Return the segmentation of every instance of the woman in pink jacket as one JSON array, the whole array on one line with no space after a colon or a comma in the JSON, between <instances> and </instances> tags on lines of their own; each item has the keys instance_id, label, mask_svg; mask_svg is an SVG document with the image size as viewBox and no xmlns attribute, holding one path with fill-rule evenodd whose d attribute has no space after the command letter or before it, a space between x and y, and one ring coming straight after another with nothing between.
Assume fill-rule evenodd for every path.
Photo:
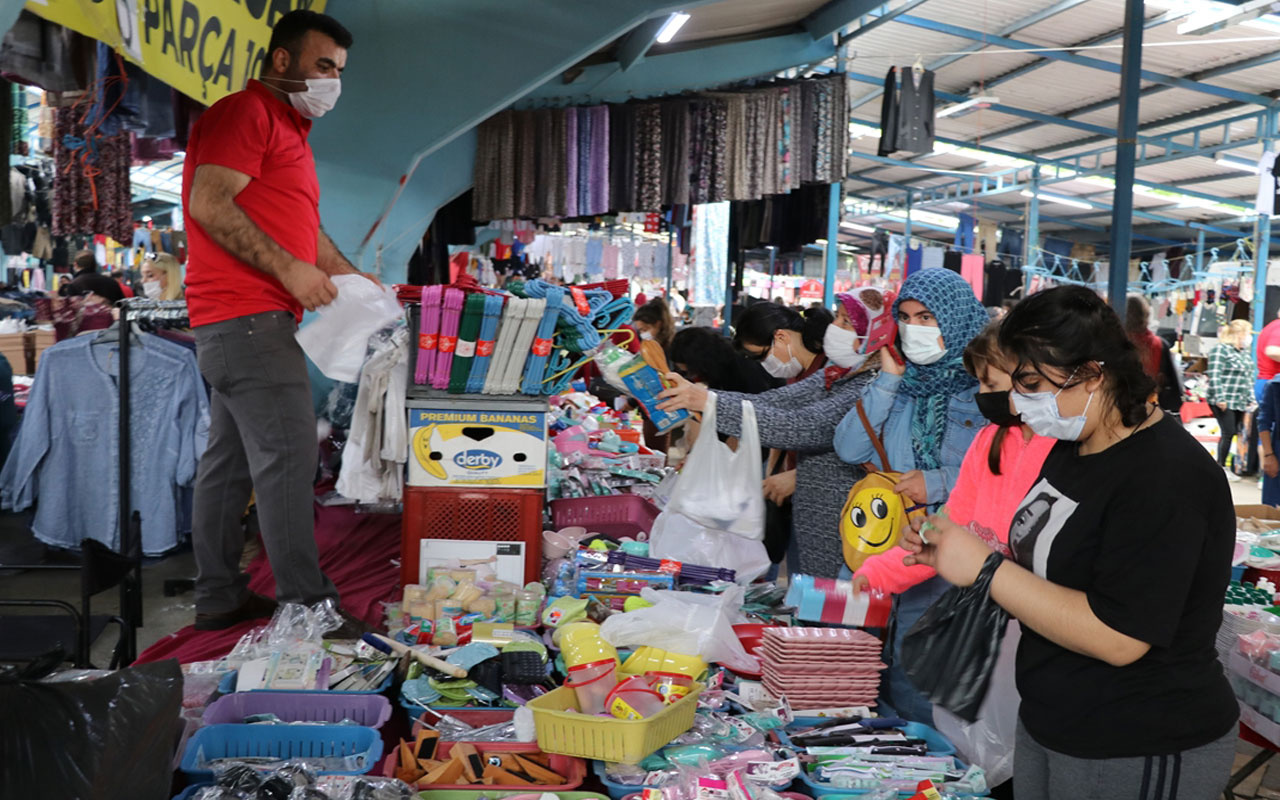
<instances>
[{"instance_id":1,"label":"woman in pink jacket","mask_svg":"<svg viewBox=\"0 0 1280 800\"><path fill-rule=\"evenodd\" d=\"M975 533L993 548L1008 555L1008 533L1017 508L1038 477L1042 466L1056 440L1037 436L1010 411L1009 396L1013 382L997 346L998 322L992 324L970 343L964 353L964 368L981 382L976 398L979 408L992 424L980 432L966 455L944 511L951 520ZM870 590L890 594L898 594L933 577L936 571L924 565L904 566L903 558L909 554L900 546L868 559L854 574L854 590Z\"/></svg>"}]
</instances>

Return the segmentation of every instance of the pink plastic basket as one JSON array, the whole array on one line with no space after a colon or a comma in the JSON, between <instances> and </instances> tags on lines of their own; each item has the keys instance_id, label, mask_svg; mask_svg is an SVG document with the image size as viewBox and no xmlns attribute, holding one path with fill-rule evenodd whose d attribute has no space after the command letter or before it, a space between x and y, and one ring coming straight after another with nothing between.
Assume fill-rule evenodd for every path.
<instances>
[{"instance_id":1,"label":"pink plastic basket","mask_svg":"<svg viewBox=\"0 0 1280 800\"><path fill-rule=\"evenodd\" d=\"M658 508L647 499L636 495L613 495L592 497L559 499L550 502L554 526L558 529L574 526L586 527L589 532L618 536L634 536L638 533L648 534L659 513Z\"/></svg>"}]
</instances>

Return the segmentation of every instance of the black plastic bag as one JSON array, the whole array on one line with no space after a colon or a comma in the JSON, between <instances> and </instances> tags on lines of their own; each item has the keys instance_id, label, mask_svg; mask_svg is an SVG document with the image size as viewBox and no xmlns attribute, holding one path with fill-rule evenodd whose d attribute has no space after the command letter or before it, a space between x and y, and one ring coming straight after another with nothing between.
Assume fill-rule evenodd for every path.
<instances>
[{"instance_id":1,"label":"black plastic bag","mask_svg":"<svg viewBox=\"0 0 1280 800\"><path fill-rule=\"evenodd\" d=\"M177 661L171 660L123 669L95 680L57 683L22 680L0 684L0 768L0 798L75 798L82 800L165 800L170 797L176 726L182 703L182 677Z\"/></svg>"},{"instance_id":2,"label":"black plastic bag","mask_svg":"<svg viewBox=\"0 0 1280 800\"><path fill-rule=\"evenodd\" d=\"M915 688L935 703L969 722L976 720L998 658L1009 614L990 597L990 582L1003 557L993 553L985 562L976 580L970 587L951 587L928 609L904 636L901 647L901 664Z\"/></svg>"}]
</instances>

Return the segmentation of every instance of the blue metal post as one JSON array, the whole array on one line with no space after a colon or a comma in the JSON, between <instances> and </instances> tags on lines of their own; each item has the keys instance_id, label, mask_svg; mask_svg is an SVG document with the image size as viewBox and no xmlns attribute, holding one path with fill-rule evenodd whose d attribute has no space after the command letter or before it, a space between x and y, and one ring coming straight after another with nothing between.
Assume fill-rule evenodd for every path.
<instances>
[{"instance_id":1,"label":"blue metal post","mask_svg":"<svg viewBox=\"0 0 1280 800\"><path fill-rule=\"evenodd\" d=\"M1031 184L1031 192L1032 196L1029 201L1026 227L1024 233L1024 270L1034 262L1036 251L1039 246L1039 225L1040 221L1038 192L1040 185L1041 168L1037 165L1032 169ZM1024 271L1024 298L1030 293L1031 281L1030 273Z\"/></svg>"},{"instance_id":2,"label":"blue metal post","mask_svg":"<svg viewBox=\"0 0 1280 800\"><path fill-rule=\"evenodd\" d=\"M1253 325L1255 332L1260 332L1267 323L1266 310L1267 281L1272 228L1271 217L1260 215L1258 219L1257 232L1255 239L1255 255L1256 259L1254 300L1252 306ZM1268 108L1266 116L1266 131L1264 135L1264 152L1272 150L1278 133L1278 117L1276 107Z\"/></svg>"},{"instance_id":3,"label":"blue metal post","mask_svg":"<svg viewBox=\"0 0 1280 800\"><path fill-rule=\"evenodd\" d=\"M906 195L905 204L904 243L904 247L910 248L912 233L912 195L909 190ZM906 257L906 253L904 249L903 253L904 261Z\"/></svg>"},{"instance_id":4,"label":"blue metal post","mask_svg":"<svg viewBox=\"0 0 1280 800\"><path fill-rule=\"evenodd\" d=\"M1202 273L1204 266L1204 254L1206 246L1206 231L1200 230L1197 235L1197 240L1194 267L1196 273Z\"/></svg>"},{"instance_id":5,"label":"blue metal post","mask_svg":"<svg viewBox=\"0 0 1280 800\"><path fill-rule=\"evenodd\" d=\"M774 281L776 265L776 247L772 245L768 246L769 254L769 279L768 300L772 302L774 295Z\"/></svg>"},{"instance_id":6,"label":"blue metal post","mask_svg":"<svg viewBox=\"0 0 1280 800\"><path fill-rule=\"evenodd\" d=\"M839 225L842 216L843 198L843 185L842 181L830 183L827 234L827 244L824 251L825 261L823 296L823 303L825 308L830 308L834 303L834 288L836 271L838 260L838 247Z\"/></svg>"},{"instance_id":7,"label":"blue metal post","mask_svg":"<svg viewBox=\"0 0 1280 800\"><path fill-rule=\"evenodd\" d=\"M672 301L674 262L674 240L675 234L674 227L669 228L668 249L668 269L666 277L666 290L665 295L668 306L673 307Z\"/></svg>"},{"instance_id":8,"label":"blue metal post","mask_svg":"<svg viewBox=\"0 0 1280 800\"><path fill-rule=\"evenodd\" d=\"M1121 68L1120 102L1117 127L1118 135L1117 141L1108 291L1110 305L1123 315L1125 309L1132 238L1133 192L1141 76L1144 0L1126 0L1124 43Z\"/></svg>"}]
</instances>

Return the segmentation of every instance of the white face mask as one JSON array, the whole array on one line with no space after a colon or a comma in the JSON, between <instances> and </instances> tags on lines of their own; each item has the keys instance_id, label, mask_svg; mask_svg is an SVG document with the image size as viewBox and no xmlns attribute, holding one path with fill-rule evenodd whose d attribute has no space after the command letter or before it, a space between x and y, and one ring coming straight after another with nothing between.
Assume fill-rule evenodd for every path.
<instances>
[{"instance_id":1,"label":"white face mask","mask_svg":"<svg viewBox=\"0 0 1280 800\"><path fill-rule=\"evenodd\" d=\"M288 97L291 104L301 115L309 119L316 119L333 109L341 93L341 78L311 78L301 82L308 87L304 91L289 92ZM265 80L296 85L299 81L288 79L269 79Z\"/></svg>"},{"instance_id":2,"label":"white face mask","mask_svg":"<svg viewBox=\"0 0 1280 800\"><path fill-rule=\"evenodd\" d=\"M644 341L649 341L653 340L653 335L648 331L641 331L639 334L639 338Z\"/></svg>"},{"instance_id":3,"label":"white face mask","mask_svg":"<svg viewBox=\"0 0 1280 800\"><path fill-rule=\"evenodd\" d=\"M932 326L918 325L899 322L899 332L903 354L911 362L922 366L936 363L946 354L947 350L939 344L940 328Z\"/></svg>"},{"instance_id":4,"label":"white face mask","mask_svg":"<svg viewBox=\"0 0 1280 800\"><path fill-rule=\"evenodd\" d=\"M159 300L163 292L162 284L158 281L144 281L142 284L143 291L146 298L153 300Z\"/></svg>"},{"instance_id":5,"label":"white face mask","mask_svg":"<svg viewBox=\"0 0 1280 800\"><path fill-rule=\"evenodd\" d=\"M1012 392L1013 403L1024 424L1028 425L1036 435L1066 441L1077 441L1082 434L1094 393L1090 392L1084 411L1081 415L1073 417L1063 417L1057 403L1057 396L1069 386L1074 370L1065 385L1056 392L1039 392L1024 394L1017 391Z\"/></svg>"},{"instance_id":6,"label":"white face mask","mask_svg":"<svg viewBox=\"0 0 1280 800\"><path fill-rule=\"evenodd\" d=\"M788 361L784 362L777 358L773 351L777 346L776 341L762 364L764 370L773 377L781 379L789 379L798 375L803 371L803 367L793 354Z\"/></svg>"},{"instance_id":7,"label":"white face mask","mask_svg":"<svg viewBox=\"0 0 1280 800\"><path fill-rule=\"evenodd\" d=\"M866 361L867 356L858 352L860 341L857 333L832 324L827 327L824 337L823 350L829 361L842 368L858 368Z\"/></svg>"}]
</instances>

